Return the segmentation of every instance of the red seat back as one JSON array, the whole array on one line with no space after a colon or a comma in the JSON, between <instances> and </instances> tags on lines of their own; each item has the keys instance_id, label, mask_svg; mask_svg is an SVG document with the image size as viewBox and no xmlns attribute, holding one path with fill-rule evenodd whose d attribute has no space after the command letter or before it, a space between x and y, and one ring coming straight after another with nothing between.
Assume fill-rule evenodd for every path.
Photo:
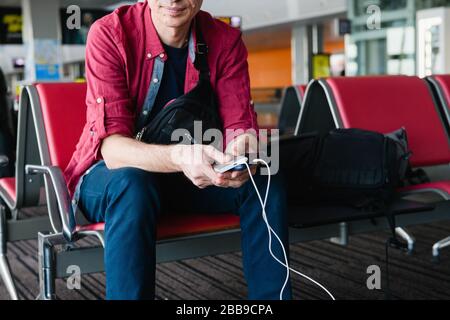
<instances>
[{"instance_id":1,"label":"red seat back","mask_svg":"<svg viewBox=\"0 0 450 320\"><path fill-rule=\"evenodd\" d=\"M298 84L297 89L302 99L304 97L307 87L307 85L299 85Z\"/></svg>"},{"instance_id":2,"label":"red seat back","mask_svg":"<svg viewBox=\"0 0 450 320\"><path fill-rule=\"evenodd\" d=\"M36 85L39 96L46 136L49 150L51 165L58 166L64 170L68 164L76 148L77 143L81 134L86 121L86 107L85 100L87 87L85 83L41 83Z\"/></svg>"},{"instance_id":3,"label":"red seat back","mask_svg":"<svg viewBox=\"0 0 450 320\"><path fill-rule=\"evenodd\" d=\"M343 123L344 128L358 128L387 133L405 127L407 131L413 156L411 160L414 166L429 166L450 163L450 149L448 137L426 82L417 77L397 76L385 76L383 77L355 77L329 78L327 83L332 92Z\"/></svg>"},{"instance_id":4,"label":"red seat back","mask_svg":"<svg viewBox=\"0 0 450 320\"><path fill-rule=\"evenodd\" d=\"M440 87L442 95L445 100L446 104L450 107L450 75L437 75L433 76L433 79L436 80Z\"/></svg>"}]
</instances>

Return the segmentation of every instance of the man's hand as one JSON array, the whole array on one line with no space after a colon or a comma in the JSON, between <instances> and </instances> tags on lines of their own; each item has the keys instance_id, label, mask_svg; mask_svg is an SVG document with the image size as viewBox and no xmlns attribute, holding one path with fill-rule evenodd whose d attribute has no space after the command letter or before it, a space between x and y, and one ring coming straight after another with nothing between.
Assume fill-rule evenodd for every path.
<instances>
[{"instance_id":1,"label":"man's hand","mask_svg":"<svg viewBox=\"0 0 450 320\"><path fill-rule=\"evenodd\" d=\"M244 134L237 137L227 145L226 154L230 154L235 157L247 154L257 153L258 147L258 141L256 137L252 134ZM239 188L246 183L250 179L249 174L247 168L243 171L228 172L221 175L221 177L226 185L233 188ZM252 176L256 173L257 166L251 166Z\"/></svg>"},{"instance_id":2,"label":"man's hand","mask_svg":"<svg viewBox=\"0 0 450 320\"><path fill-rule=\"evenodd\" d=\"M226 153L230 154L234 156L240 156L251 153L257 153L258 149L258 141L255 135L250 133L246 133L236 137L234 140L229 143L226 149Z\"/></svg>"},{"instance_id":3,"label":"man's hand","mask_svg":"<svg viewBox=\"0 0 450 320\"><path fill-rule=\"evenodd\" d=\"M190 179L192 183L201 189L211 186L226 187L230 187L224 180L222 176L214 171L213 166L214 163L223 164L232 161L233 157L223 153L211 146L203 145L178 145L174 147L172 155L172 161L177 164L186 177Z\"/></svg>"}]
</instances>

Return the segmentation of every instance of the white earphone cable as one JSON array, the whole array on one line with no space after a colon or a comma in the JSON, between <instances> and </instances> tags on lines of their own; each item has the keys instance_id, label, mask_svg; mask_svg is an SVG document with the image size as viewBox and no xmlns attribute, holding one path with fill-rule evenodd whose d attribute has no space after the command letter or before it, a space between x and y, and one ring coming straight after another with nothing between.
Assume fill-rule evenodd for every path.
<instances>
[{"instance_id":1,"label":"white earphone cable","mask_svg":"<svg viewBox=\"0 0 450 320\"><path fill-rule=\"evenodd\" d=\"M271 176L270 167L266 161L260 159L256 159L252 162L257 163L261 163L265 165L268 171L268 181L264 201L263 200L253 177L251 173L250 167L246 162L245 164L249 172L250 178L257 194L259 200L262 207L262 213L263 219L267 227L269 238L269 251L274 260L281 264L282 266L286 268L286 278L282 288L280 292L280 300L282 300L283 294L289 280L290 274L290 270L313 283L319 287L323 290L330 296L332 300L336 300L329 290L321 284L315 280L308 276L294 269L289 266L286 250L283 243L276 232L272 228L267 218L266 211L265 209L269 193L271 180ZM279 243L282 249L284 258L284 263L273 253L272 248L272 233Z\"/></svg>"}]
</instances>

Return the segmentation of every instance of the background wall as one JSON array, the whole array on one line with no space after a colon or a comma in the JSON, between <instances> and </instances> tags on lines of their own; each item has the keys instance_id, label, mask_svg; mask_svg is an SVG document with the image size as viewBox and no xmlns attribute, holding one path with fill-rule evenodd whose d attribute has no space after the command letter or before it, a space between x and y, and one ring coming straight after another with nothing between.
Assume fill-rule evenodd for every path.
<instances>
[{"instance_id":1,"label":"background wall","mask_svg":"<svg viewBox=\"0 0 450 320\"><path fill-rule=\"evenodd\" d=\"M248 60L250 73L251 84L252 88L264 88L285 87L292 84L291 71L291 47L286 48L258 51L250 52Z\"/></svg>"}]
</instances>

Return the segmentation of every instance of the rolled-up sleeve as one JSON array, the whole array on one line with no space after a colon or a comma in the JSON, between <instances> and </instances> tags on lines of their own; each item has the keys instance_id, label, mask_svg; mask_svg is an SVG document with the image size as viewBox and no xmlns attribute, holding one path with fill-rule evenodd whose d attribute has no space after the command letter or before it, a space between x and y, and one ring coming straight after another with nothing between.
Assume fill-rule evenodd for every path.
<instances>
[{"instance_id":1,"label":"rolled-up sleeve","mask_svg":"<svg viewBox=\"0 0 450 320\"><path fill-rule=\"evenodd\" d=\"M100 159L101 155L99 151L102 140L107 137L114 134L118 134L131 137L133 135L134 113L132 110L132 100L129 95L129 90L127 82L127 74L125 61L121 53L122 48L117 44L119 43L109 31L109 28L99 23L95 23L91 28L89 34L86 47L86 68L87 90L86 100L87 108L87 120L90 128L90 132L94 142L94 151L96 160Z\"/></svg>"},{"instance_id":2,"label":"rolled-up sleeve","mask_svg":"<svg viewBox=\"0 0 450 320\"><path fill-rule=\"evenodd\" d=\"M226 134L225 141L226 146L235 136L240 134L244 131L251 129L258 130L257 119L253 104L251 100L249 70L247 59L248 53L241 36L233 37L233 41L228 45L224 54L224 60L220 63L218 77L216 87L216 92L219 104L220 115L223 120L223 126Z\"/></svg>"}]
</instances>

